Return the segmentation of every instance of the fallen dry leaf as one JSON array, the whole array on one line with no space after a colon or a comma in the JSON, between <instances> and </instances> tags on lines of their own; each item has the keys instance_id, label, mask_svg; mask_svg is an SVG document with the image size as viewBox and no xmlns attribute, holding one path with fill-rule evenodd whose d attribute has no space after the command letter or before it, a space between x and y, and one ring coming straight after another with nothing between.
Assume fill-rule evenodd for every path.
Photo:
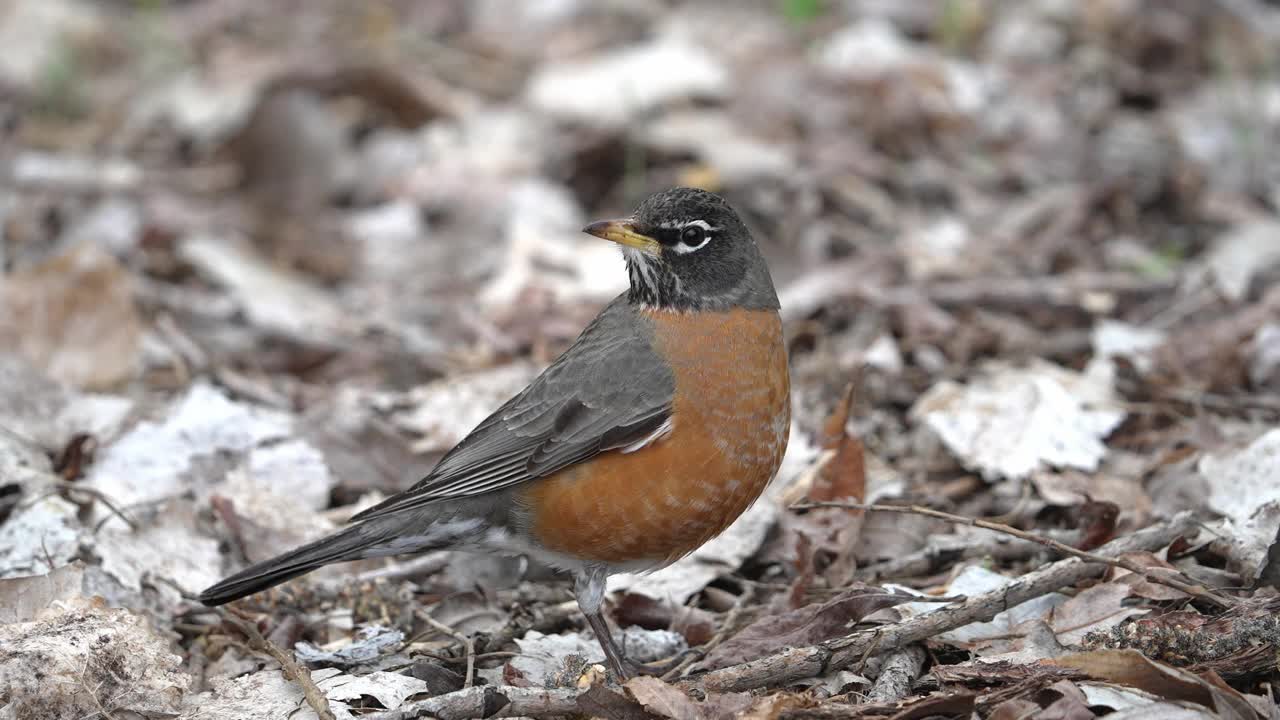
<instances>
[{"instance_id":1,"label":"fallen dry leaf","mask_svg":"<svg viewBox=\"0 0 1280 720\"><path fill-rule=\"evenodd\" d=\"M1263 720L1243 696L1233 689L1210 682L1193 674L1152 660L1136 650L1096 650L1064 656L1048 661L1055 665L1077 669L1094 678L1143 690L1167 699L1189 701L1201 705L1230 720Z\"/></svg>"},{"instance_id":2,"label":"fallen dry leaf","mask_svg":"<svg viewBox=\"0 0 1280 720\"><path fill-rule=\"evenodd\" d=\"M671 720L699 720L702 716L696 703L682 690L655 677L639 676L627 681L625 685L626 691L649 712Z\"/></svg>"},{"instance_id":3,"label":"fallen dry leaf","mask_svg":"<svg viewBox=\"0 0 1280 720\"><path fill-rule=\"evenodd\" d=\"M88 390L114 387L132 378L138 372L142 340L142 327L133 298L133 276L112 255L86 242L31 268L8 274L0 285L0 346L12 347L53 378Z\"/></svg>"},{"instance_id":4,"label":"fallen dry leaf","mask_svg":"<svg viewBox=\"0 0 1280 720\"><path fill-rule=\"evenodd\" d=\"M1209 483L1208 507L1226 518L1226 536L1235 548L1232 560L1242 566L1238 570L1251 582L1257 577L1269 549L1280 530L1280 484L1275 481L1280 475L1280 429L1274 429L1264 434L1246 447L1205 455L1198 461L1197 470Z\"/></svg>"},{"instance_id":5,"label":"fallen dry leaf","mask_svg":"<svg viewBox=\"0 0 1280 720\"><path fill-rule=\"evenodd\" d=\"M814 502L864 502L867 496L867 477L864 445L861 440L846 430L855 395L856 381L847 386L840 400L824 422L822 446L835 453L822 466L808 491L808 499ZM832 556L824 574L832 588L849 585L857 566L854 550L859 541L865 513L861 509L815 508L807 513L796 532L813 533L814 549L828 552Z\"/></svg>"},{"instance_id":6,"label":"fallen dry leaf","mask_svg":"<svg viewBox=\"0 0 1280 720\"><path fill-rule=\"evenodd\" d=\"M1132 594L1132 587L1125 583L1112 582L1096 585L1081 591L1058 606L1052 609L1049 621L1060 642L1066 645L1076 645L1088 632L1105 631L1132 617L1145 615L1149 612L1141 608L1126 606L1125 602Z\"/></svg>"},{"instance_id":7,"label":"fallen dry leaf","mask_svg":"<svg viewBox=\"0 0 1280 720\"><path fill-rule=\"evenodd\" d=\"M912 596L893 594L877 588L865 586L846 590L838 597L825 603L816 603L794 610L758 619L715 649L699 665L706 669L716 669L758 658L784 648L811 645L841 635L846 627L878 610L910 601Z\"/></svg>"},{"instance_id":8,"label":"fallen dry leaf","mask_svg":"<svg viewBox=\"0 0 1280 720\"><path fill-rule=\"evenodd\" d=\"M84 564L76 561L43 574L0 579L0 625L31 621L56 603L64 602L82 595L84 584Z\"/></svg>"},{"instance_id":9,"label":"fallen dry leaf","mask_svg":"<svg viewBox=\"0 0 1280 720\"><path fill-rule=\"evenodd\" d=\"M1039 360L1021 369L998 363L989 364L979 378L964 387L948 380L936 384L913 405L911 415L931 428L966 466L981 472L988 479L1026 477L1041 466L1070 467L1088 471L1096 470L1107 450L1102 441L1125 417L1111 389L1110 363L1095 363L1083 375Z\"/></svg>"}]
</instances>

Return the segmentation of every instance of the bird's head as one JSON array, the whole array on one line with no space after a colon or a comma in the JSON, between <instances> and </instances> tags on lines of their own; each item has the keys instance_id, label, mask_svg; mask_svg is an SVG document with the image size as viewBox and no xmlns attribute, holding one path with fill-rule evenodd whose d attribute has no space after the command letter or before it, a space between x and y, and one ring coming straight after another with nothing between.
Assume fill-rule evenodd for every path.
<instances>
[{"instance_id":1,"label":"bird's head","mask_svg":"<svg viewBox=\"0 0 1280 720\"><path fill-rule=\"evenodd\" d=\"M622 246L629 273L631 302L659 309L678 310L778 309L778 301L767 266L745 224L723 198L703 190L679 187L657 193L644 200L630 218L595 222L584 228L584 232L615 242Z\"/></svg>"}]
</instances>

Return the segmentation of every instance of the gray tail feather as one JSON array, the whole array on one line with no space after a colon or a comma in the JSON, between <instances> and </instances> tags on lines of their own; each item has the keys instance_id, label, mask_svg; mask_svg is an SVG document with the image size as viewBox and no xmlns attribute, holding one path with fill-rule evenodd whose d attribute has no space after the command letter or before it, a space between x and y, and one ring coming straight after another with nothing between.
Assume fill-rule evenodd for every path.
<instances>
[{"instance_id":1,"label":"gray tail feather","mask_svg":"<svg viewBox=\"0 0 1280 720\"><path fill-rule=\"evenodd\" d=\"M362 558L363 553L378 542L378 538L371 535L366 527L356 525L297 548L289 552L253 565L211 586L200 593L199 599L205 606L218 606L277 585L328 564Z\"/></svg>"}]
</instances>

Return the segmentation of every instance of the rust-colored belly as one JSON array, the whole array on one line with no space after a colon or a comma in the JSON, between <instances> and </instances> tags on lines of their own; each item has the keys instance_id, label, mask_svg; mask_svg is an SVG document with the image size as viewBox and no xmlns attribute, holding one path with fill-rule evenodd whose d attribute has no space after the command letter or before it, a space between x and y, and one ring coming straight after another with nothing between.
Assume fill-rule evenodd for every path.
<instances>
[{"instance_id":1,"label":"rust-colored belly","mask_svg":"<svg viewBox=\"0 0 1280 720\"><path fill-rule=\"evenodd\" d=\"M657 346L672 364L676 382L672 432L662 440L631 453L611 452L533 484L523 493L532 537L547 550L576 558L613 564L666 564L692 551L727 528L762 492L778 468L787 444L790 418L789 377L780 320L776 312L738 310L722 313L678 313L652 311Z\"/></svg>"}]
</instances>

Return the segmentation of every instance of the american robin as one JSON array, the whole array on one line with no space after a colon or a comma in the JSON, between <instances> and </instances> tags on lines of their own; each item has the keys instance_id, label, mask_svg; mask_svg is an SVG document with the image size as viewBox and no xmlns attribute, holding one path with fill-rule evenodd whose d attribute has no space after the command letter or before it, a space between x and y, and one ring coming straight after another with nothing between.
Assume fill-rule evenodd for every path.
<instances>
[{"instance_id":1,"label":"american robin","mask_svg":"<svg viewBox=\"0 0 1280 720\"><path fill-rule=\"evenodd\" d=\"M526 388L483 421L414 486L354 516L346 529L244 570L203 591L200 601L215 606L263 590L329 563L442 549L523 554L573 574L577 601L615 673L626 679L630 673L601 613L607 577L614 572L651 570L670 564L723 531L756 500L776 472L787 445L790 419L789 375L776 294L767 266L746 226L722 197L700 190L679 187L648 197L630 218L590 223L583 231L622 245L630 289L607 305L568 350Z\"/></svg>"}]
</instances>

